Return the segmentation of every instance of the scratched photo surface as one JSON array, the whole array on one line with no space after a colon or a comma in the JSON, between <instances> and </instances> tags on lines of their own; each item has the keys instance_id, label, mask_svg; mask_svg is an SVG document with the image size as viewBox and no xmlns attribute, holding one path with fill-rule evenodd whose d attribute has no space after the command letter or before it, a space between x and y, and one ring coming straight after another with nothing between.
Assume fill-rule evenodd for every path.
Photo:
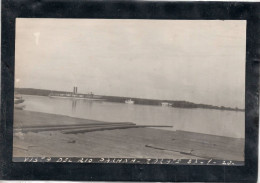
<instances>
[{"instance_id":1,"label":"scratched photo surface","mask_svg":"<svg viewBox=\"0 0 260 183\"><path fill-rule=\"evenodd\" d=\"M13 145L13 161L25 161L21 158L36 157L48 157L48 162L53 158L60 162L74 161L91 162L96 158L101 162L113 160L120 163L124 160L126 164L131 160L144 159L148 160L161 159L178 160L182 159L197 160L216 160L216 162L237 161L244 162L245 120L245 79L246 47L246 21L236 20L223 21L215 20L168 20L92 19L54 19L16 18L15 60L14 124ZM27 161L38 161L33 158Z\"/></svg>"}]
</instances>

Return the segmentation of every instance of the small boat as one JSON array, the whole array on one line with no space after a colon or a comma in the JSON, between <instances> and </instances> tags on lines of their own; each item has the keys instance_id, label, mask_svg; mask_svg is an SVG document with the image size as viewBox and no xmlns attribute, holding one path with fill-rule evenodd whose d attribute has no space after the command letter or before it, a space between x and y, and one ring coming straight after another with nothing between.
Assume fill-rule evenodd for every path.
<instances>
[{"instance_id":1,"label":"small boat","mask_svg":"<svg viewBox=\"0 0 260 183\"><path fill-rule=\"evenodd\" d=\"M172 106L172 104L167 102L163 102L162 101L161 106L166 107Z\"/></svg>"},{"instance_id":2,"label":"small boat","mask_svg":"<svg viewBox=\"0 0 260 183\"><path fill-rule=\"evenodd\" d=\"M129 104L134 104L134 101L130 99L124 101L126 102L124 103Z\"/></svg>"},{"instance_id":3,"label":"small boat","mask_svg":"<svg viewBox=\"0 0 260 183\"><path fill-rule=\"evenodd\" d=\"M14 98L14 108L17 109L23 110L25 107L26 106L22 103L25 101L22 97L23 96L15 95Z\"/></svg>"},{"instance_id":4,"label":"small boat","mask_svg":"<svg viewBox=\"0 0 260 183\"><path fill-rule=\"evenodd\" d=\"M24 101L24 99L14 99L14 104L17 104L25 102Z\"/></svg>"},{"instance_id":5,"label":"small boat","mask_svg":"<svg viewBox=\"0 0 260 183\"><path fill-rule=\"evenodd\" d=\"M15 96L14 99L14 104L19 104L24 102L24 98L23 100L22 96Z\"/></svg>"}]
</instances>

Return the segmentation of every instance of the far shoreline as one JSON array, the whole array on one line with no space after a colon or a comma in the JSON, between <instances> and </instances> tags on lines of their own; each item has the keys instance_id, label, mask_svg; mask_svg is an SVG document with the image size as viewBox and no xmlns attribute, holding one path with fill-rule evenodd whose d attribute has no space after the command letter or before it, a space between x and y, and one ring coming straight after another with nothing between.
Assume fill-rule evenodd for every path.
<instances>
[{"instance_id":1,"label":"far shoreline","mask_svg":"<svg viewBox=\"0 0 260 183\"><path fill-rule=\"evenodd\" d=\"M117 96L95 95L100 97L106 101L104 102L124 103L125 103L126 100L130 99L134 101L135 101L134 105L145 105L162 106L162 103L167 103L172 105L170 106L166 106L169 107L177 108L196 109L211 109L224 111L245 112L245 109L234 108L222 106L217 106L205 104L199 104L187 101L171 100L148 99L138 98L125 97ZM73 92L59 91L55 91L39 89L27 88L15 88L15 92L22 95L43 96L50 96L48 95L52 92L65 93L71 93Z\"/></svg>"}]
</instances>

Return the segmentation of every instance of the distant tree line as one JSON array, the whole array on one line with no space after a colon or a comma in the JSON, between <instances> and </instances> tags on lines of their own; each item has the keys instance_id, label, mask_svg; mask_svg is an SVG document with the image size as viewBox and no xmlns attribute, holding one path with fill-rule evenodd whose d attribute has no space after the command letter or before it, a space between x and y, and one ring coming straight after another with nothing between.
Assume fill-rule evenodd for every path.
<instances>
[{"instance_id":1,"label":"distant tree line","mask_svg":"<svg viewBox=\"0 0 260 183\"><path fill-rule=\"evenodd\" d=\"M212 109L221 110L240 111L244 111L244 109L234 108L222 106L216 106L204 104L198 104L186 101L182 101L162 100L149 99L135 98L130 98L136 103L134 104L145 105L157 105L157 106L162 104L162 102L166 102L170 104L170 107L181 108L197 108ZM72 92L58 91L54 91L41 89L25 88L15 88L15 92L21 94L30 95L49 96L49 95L51 92L66 93L70 93ZM124 103L126 99L127 101L129 98L129 97L109 96L101 96L101 98L107 100L105 101L120 103Z\"/></svg>"}]
</instances>

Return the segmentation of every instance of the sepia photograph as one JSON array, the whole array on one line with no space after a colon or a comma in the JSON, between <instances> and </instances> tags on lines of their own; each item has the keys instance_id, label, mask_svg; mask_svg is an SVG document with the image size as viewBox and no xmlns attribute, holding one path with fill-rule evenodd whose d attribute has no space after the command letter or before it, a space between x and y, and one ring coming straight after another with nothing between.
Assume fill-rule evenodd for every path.
<instances>
[{"instance_id":1,"label":"sepia photograph","mask_svg":"<svg viewBox=\"0 0 260 183\"><path fill-rule=\"evenodd\" d=\"M67 162L71 158L78 158L77 162L83 162L90 163L94 159L101 163L138 163L137 159L145 159L144 163L156 162L160 159L162 165L182 160L206 160L215 164L226 162L239 162L242 166L244 162L245 130L245 87L246 43L246 20L175 20L129 19L65 19L43 18L16 18L15 35L15 71L13 145L13 162L28 161L38 162L40 157L41 161L50 161L52 157L61 162Z\"/></svg>"}]
</instances>

